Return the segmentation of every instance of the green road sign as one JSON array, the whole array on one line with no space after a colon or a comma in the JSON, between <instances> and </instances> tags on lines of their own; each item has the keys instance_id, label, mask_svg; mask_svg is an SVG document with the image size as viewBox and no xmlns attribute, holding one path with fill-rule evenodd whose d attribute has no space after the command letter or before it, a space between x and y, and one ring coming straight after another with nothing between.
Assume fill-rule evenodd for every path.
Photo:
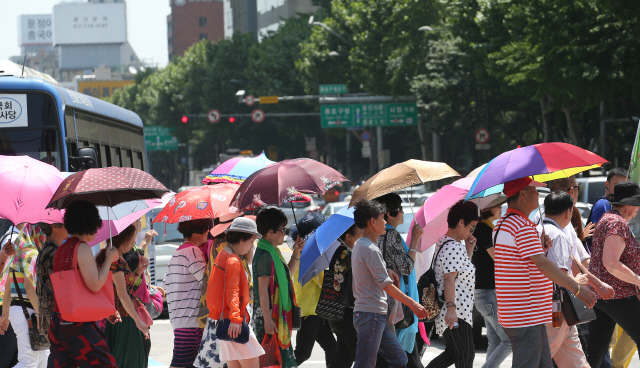
<instances>
[{"instance_id":1,"label":"green road sign","mask_svg":"<svg viewBox=\"0 0 640 368\"><path fill-rule=\"evenodd\" d=\"M412 126L417 125L417 107L415 102L409 103L379 103L357 104L325 105L321 106L321 126L324 128L347 128L377 126Z\"/></svg>"},{"instance_id":2,"label":"green road sign","mask_svg":"<svg viewBox=\"0 0 640 368\"><path fill-rule=\"evenodd\" d=\"M178 139L170 134L171 128L156 126L146 126L144 130L145 143L148 151L157 151L178 150Z\"/></svg>"},{"instance_id":3,"label":"green road sign","mask_svg":"<svg viewBox=\"0 0 640 368\"><path fill-rule=\"evenodd\" d=\"M347 88L346 84L330 84L328 85L320 85L319 88L319 93L322 94L343 94L347 93Z\"/></svg>"}]
</instances>

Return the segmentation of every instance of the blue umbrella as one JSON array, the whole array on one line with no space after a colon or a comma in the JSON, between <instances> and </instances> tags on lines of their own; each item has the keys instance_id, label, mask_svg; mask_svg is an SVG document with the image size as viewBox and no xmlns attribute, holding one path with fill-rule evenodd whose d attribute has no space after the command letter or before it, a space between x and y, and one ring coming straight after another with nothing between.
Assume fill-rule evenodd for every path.
<instances>
[{"instance_id":1,"label":"blue umbrella","mask_svg":"<svg viewBox=\"0 0 640 368\"><path fill-rule=\"evenodd\" d=\"M299 278L299 282L303 285L328 267L331 259L335 251L341 243L337 239L354 224L353 214L355 207L348 208L348 204L333 215L319 227L313 235L307 240L301 255Z\"/></svg>"}]
</instances>

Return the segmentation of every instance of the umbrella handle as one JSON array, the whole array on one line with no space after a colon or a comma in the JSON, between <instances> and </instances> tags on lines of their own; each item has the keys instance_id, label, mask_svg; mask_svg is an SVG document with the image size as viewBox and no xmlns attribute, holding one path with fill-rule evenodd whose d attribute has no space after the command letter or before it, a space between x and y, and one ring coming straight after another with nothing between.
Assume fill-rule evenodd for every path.
<instances>
[{"instance_id":1,"label":"umbrella handle","mask_svg":"<svg viewBox=\"0 0 640 368\"><path fill-rule=\"evenodd\" d=\"M409 202L410 206L409 206L412 213L415 219L415 214L413 208L412 202L411 201ZM405 195L409 196L409 195L406 190L406 188L404 188ZM411 197L410 198L411 200Z\"/></svg>"},{"instance_id":2,"label":"umbrella handle","mask_svg":"<svg viewBox=\"0 0 640 368\"><path fill-rule=\"evenodd\" d=\"M294 219L294 223L297 228L297 221L295 213L295 210L293 206L293 202L291 200L290 204L291 206Z\"/></svg>"}]
</instances>

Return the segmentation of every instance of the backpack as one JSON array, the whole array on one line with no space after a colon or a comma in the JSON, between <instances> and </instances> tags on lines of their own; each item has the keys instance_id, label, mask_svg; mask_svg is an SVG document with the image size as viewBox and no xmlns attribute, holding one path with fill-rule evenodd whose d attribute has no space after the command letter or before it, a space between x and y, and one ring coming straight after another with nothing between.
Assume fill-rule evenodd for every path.
<instances>
[{"instance_id":1,"label":"backpack","mask_svg":"<svg viewBox=\"0 0 640 368\"><path fill-rule=\"evenodd\" d=\"M433 322L440 313L444 303L439 295L437 295L438 285L435 272L435 265L440 252L448 242L452 242L452 240L448 240L438 249L432 261L430 269L421 276L417 284L420 302L427 312L427 317L419 321L426 322Z\"/></svg>"}]
</instances>

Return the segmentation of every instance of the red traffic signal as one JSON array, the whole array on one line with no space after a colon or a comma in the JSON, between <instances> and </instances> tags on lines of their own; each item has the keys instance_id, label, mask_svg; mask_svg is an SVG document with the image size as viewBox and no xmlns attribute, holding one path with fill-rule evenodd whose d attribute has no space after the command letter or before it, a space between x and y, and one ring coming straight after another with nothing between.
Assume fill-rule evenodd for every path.
<instances>
[{"instance_id":1,"label":"red traffic signal","mask_svg":"<svg viewBox=\"0 0 640 368\"><path fill-rule=\"evenodd\" d=\"M182 116L181 121L184 125L185 124L187 123L189 118L187 117L189 116Z\"/></svg>"},{"instance_id":2,"label":"red traffic signal","mask_svg":"<svg viewBox=\"0 0 640 368\"><path fill-rule=\"evenodd\" d=\"M229 117L229 121L230 123L234 123L236 120L236 118L232 116L233 117Z\"/></svg>"}]
</instances>

